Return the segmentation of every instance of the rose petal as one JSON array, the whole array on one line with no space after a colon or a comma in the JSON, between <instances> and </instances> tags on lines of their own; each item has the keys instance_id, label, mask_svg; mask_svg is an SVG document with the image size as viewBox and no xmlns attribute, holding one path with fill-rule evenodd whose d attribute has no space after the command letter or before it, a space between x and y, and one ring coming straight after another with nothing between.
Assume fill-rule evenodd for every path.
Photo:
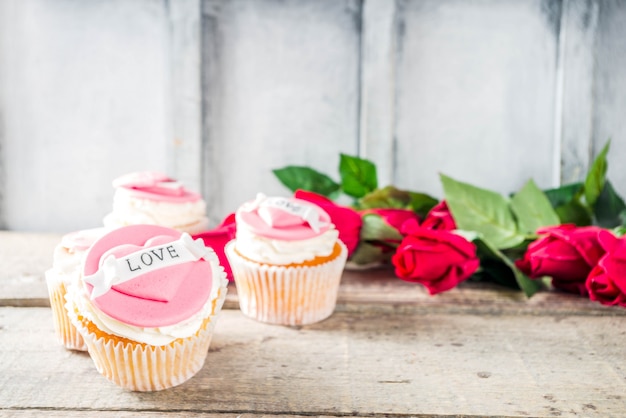
<instances>
[{"instance_id":1,"label":"rose petal","mask_svg":"<svg viewBox=\"0 0 626 418\"><path fill-rule=\"evenodd\" d=\"M301 190L296 190L294 197L316 204L327 212L339 233L339 238L346 246L348 250L348 258L352 255L359 243L360 232L362 224L361 216L354 210L348 207L335 204L333 201L321 195L312 192Z\"/></svg>"}]
</instances>

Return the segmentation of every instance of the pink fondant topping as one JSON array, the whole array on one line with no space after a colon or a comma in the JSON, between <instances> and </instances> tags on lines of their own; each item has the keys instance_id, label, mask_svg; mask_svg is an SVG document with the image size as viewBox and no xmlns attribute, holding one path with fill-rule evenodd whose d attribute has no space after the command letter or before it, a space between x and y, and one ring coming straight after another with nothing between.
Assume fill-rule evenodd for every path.
<instances>
[{"instance_id":1,"label":"pink fondant topping","mask_svg":"<svg viewBox=\"0 0 626 418\"><path fill-rule=\"evenodd\" d=\"M294 198L266 197L261 195L253 202L247 202L237 213L237 221L243 223L254 233L267 238L285 240L298 240L309 239L320 235L328 230L332 226L330 216L320 207L304 200Z\"/></svg>"},{"instance_id":2,"label":"pink fondant topping","mask_svg":"<svg viewBox=\"0 0 626 418\"><path fill-rule=\"evenodd\" d=\"M148 225L135 225L114 230L94 243L87 255L84 266L84 275L85 285L92 298L92 303L106 314L122 322L139 327L158 327L176 324L190 317L201 309L209 298L212 285L212 268L210 262L205 259L217 259L212 251L199 242L191 240L188 234L183 234L170 228ZM192 255L186 254L185 245L190 241ZM208 252L200 254L199 245ZM195 257L197 261L186 261Z\"/></svg>"},{"instance_id":3,"label":"pink fondant topping","mask_svg":"<svg viewBox=\"0 0 626 418\"><path fill-rule=\"evenodd\" d=\"M158 201L175 202L190 202L199 200L201 197L198 193L192 192L187 189L180 183L159 172L144 171L146 172L136 172L127 174L117 178L113 182L113 187L118 188L122 188L139 198Z\"/></svg>"}]
</instances>

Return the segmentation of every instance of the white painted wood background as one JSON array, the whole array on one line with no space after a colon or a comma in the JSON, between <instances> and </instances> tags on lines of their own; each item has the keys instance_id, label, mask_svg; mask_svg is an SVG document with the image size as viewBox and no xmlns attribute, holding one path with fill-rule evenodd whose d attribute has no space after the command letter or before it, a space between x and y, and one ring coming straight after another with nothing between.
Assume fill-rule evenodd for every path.
<instances>
[{"instance_id":1,"label":"white painted wood background","mask_svg":"<svg viewBox=\"0 0 626 418\"><path fill-rule=\"evenodd\" d=\"M0 229L62 232L99 225L112 204L112 178L130 171L150 169L165 171L203 193L213 225L260 190L269 194L287 194L270 170L290 164L309 165L338 179L339 152L372 159L378 165L380 182L441 196L438 172L504 193L516 190L531 176L543 188L581 179L598 151L610 136L609 177L622 197L626 191L626 1L608 0L103 0L92 2L73 0L0 0Z\"/></svg>"}]
</instances>

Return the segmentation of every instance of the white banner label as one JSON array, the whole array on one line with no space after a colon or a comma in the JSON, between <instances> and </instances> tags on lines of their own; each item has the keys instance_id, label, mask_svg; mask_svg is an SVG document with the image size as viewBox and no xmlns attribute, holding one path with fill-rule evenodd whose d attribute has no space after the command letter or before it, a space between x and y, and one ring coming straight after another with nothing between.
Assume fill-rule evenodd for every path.
<instances>
[{"instance_id":1,"label":"white banner label","mask_svg":"<svg viewBox=\"0 0 626 418\"><path fill-rule=\"evenodd\" d=\"M211 249L206 247L201 239L193 240L188 233L183 233L179 240L157 246L144 248L124 256L118 259L113 255L108 256L103 262L98 271L92 275L84 277L84 281L92 285L91 299L94 299L108 292L112 286L120 284L133 279L139 276L162 268L197 260L201 258L208 260L216 260L216 255Z\"/></svg>"},{"instance_id":2,"label":"white banner label","mask_svg":"<svg viewBox=\"0 0 626 418\"><path fill-rule=\"evenodd\" d=\"M300 218L307 222L311 228L316 232L319 232L321 226L320 223L319 214L315 207L307 205L305 206L284 198L277 197L273 198L267 198L260 204L260 208L266 207L278 209ZM264 221L270 225L273 225L273 220L270 214L260 211L259 214Z\"/></svg>"}]
</instances>

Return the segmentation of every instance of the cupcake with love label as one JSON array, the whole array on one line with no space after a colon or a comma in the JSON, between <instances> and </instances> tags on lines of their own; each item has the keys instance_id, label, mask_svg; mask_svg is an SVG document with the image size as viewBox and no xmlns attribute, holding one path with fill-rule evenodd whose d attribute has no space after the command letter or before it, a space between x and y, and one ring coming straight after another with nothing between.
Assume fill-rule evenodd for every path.
<instances>
[{"instance_id":1,"label":"cupcake with love label","mask_svg":"<svg viewBox=\"0 0 626 418\"><path fill-rule=\"evenodd\" d=\"M295 198L269 197L260 194L256 200L244 204L236 212L236 238L226 245L225 251L228 258L236 286L241 311L247 316L263 322L285 325L301 325L315 323L328 317L333 313L336 303L339 285L347 256L347 248L338 238L338 232L325 211L315 204Z\"/></svg>"},{"instance_id":2,"label":"cupcake with love label","mask_svg":"<svg viewBox=\"0 0 626 418\"><path fill-rule=\"evenodd\" d=\"M82 337L69 320L65 306L65 297L68 287L78 282L82 263L87 251L93 243L106 232L106 228L93 228L65 234L54 249L52 267L45 272L46 283L48 289L53 320L53 326L59 340L66 348L86 352L87 348Z\"/></svg>"},{"instance_id":3,"label":"cupcake with love label","mask_svg":"<svg viewBox=\"0 0 626 418\"><path fill-rule=\"evenodd\" d=\"M206 203L199 194L186 189L180 182L176 181L161 173L146 171L126 174L114 180L113 185L115 192L113 199L113 211L104 217L104 227L115 228L131 225L146 224L163 226L194 234L206 230L209 222L206 213Z\"/></svg>"},{"instance_id":4,"label":"cupcake with love label","mask_svg":"<svg viewBox=\"0 0 626 418\"><path fill-rule=\"evenodd\" d=\"M189 234L163 227L148 225L134 225L113 230L94 243L89 250L83 263L81 283L68 290L66 309L72 322L81 334L98 371L114 383L134 391L156 391L179 385L194 376L203 366L209 347L217 317L226 296L227 282L223 268L219 264L215 252L200 240L193 240Z\"/></svg>"}]
</instances>

